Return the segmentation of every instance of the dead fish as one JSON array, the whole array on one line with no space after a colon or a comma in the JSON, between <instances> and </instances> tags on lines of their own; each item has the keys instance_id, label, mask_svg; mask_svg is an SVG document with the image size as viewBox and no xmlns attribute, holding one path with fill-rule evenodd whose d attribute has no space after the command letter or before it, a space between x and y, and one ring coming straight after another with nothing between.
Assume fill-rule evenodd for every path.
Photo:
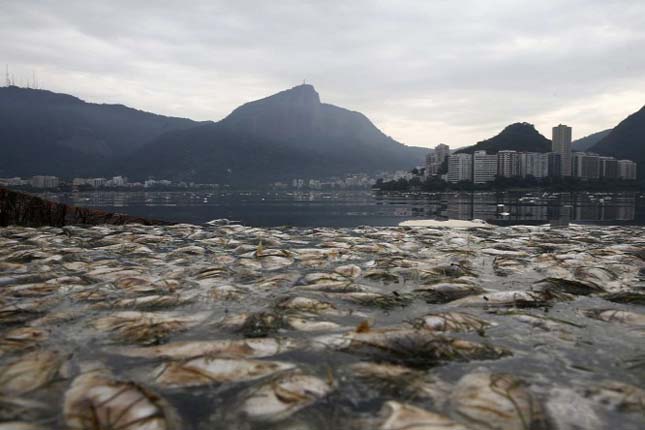
<instances>
[{"instance_id":1,"label":"dead fish","mask_svg":"<svg viewBox=\"0 0 645 430\"><path fill-rule=\"evenodd\" d=\"M422 409L418 407L393 401L387 401L379 412L379 416L375 421L381 421L377 428L381 430L468 430L469 429L442 415Z\"/></svg>"},{"instance_id":2,"label":"dead fish","mask_svg":"<svg viewBox=\"0 0 645 430\"><path fill-rule=\"evenodd\" d=\"M90 370L86 370L75 378L65 395L63 410L64 419L66 424L69 428L81 430L106 429L135 430L174 430L180 428L177 419L170 407L158 394L134 382L117 380L106 370L102 368L95 368Z\"/></svg>"},{"instance_id":3,"label":"dead fish","mask_svg":"<svg viewBox=\"0 0 645 430\"><path fill-rule=\"evenodd\" d=\"M19 358L4 366L0 367L0 395L11 396L21 396L37 389L52 381L58 373L59 369L63 362L63 358L60 353L53 351L36 351L19 357Z\"/></svg>"},{"instance_id":4,"label":"dead fish","mask_svg":"<svg viewBox=\"0 0 645 430\"><path fill-rule=\"evenodd\" d=\"M627 304L632 304L645 305L645 293L637 291L619 291L621 292L610 293L602 296L603 299L616 303Z\"/></svg>"},{"instance_id":5,"label":"dead fish","mask_svg":"<svg viewBox=\"0 0 645 430\"><path fill-rule=\"evenodd\" d=\"M144 347L116 348L108 350L113 353L129 357L154 358L164 357L171 359L184 359L207 355L212 357L225 358L255 358L271 356L297 348L300 344L294 340L271 338L251 338L253 339L235 340L186 341L168 343L163 345Z\"/></svg>"},{"instance_id":6,"label":"dead fish","mask_svg":"<svg viewBox=\"0 0 645 430\"><path fill-rule=\"evenodd\" d=\"M604 429L605 425L596 412L592 404L585 399L570 388L557 387L550 390L544 405L551 427L557 430L597 430Z\"/></svg>"},{"instance_id":7,"label":"dead fish","mask_svg":"<svg viewBox=\"0 0 645 430\"><path fill-rule=\"evenodd\" d=\"M422 398L431 399L435 405L441 404L447 396L450 391L450 387L442 381L435 379L430 379L424 372L407 367L395 364L365 361L350 365L349 370L352 377L356 377L365 382L376 387L380 392L391 392L398 397L411 398Z\"/></svg>"},{"instance_id":8,"label":"dead fish","mask_svg":"<svg viewBox=\"0 0 645 430\"><path fill-rule=\"evenodd\" d=\"M106 302L99 302L92 305L93 309L131 308L136 309L153 309L174 307L190 303L194 300L195 294L177 294L159 295L155 294L130 298L126 298L118 299Z\"/></svg>"},{"instance_id":9,"label":"dead fish","mask_svg":"<svg viewBox=\"0 0 645 430\"><path fill-rule=\"evenodd\" d=\"M593 309L581 312L587 317L606 322L614 322L641 327L645 327L645 314L641 314L629 311L606 309Z\"/></svg>"},{"instance_id":10,"label":"dead fish","mask_svg":"<svg viewBox=\"0 0 645 430\"><path fill-rule=\"evenodd\" d=\"M228 359L205 357L199 357L185 361L172 362L163 364L153 371L152 378L156 384L168 387L184 387L220 383L230 383L248 381L265 377L281 371L292 369L296 366L290 363L275 361L266 361L243 359Z\"/></svg>"},{"instance_id":11,"label":"dead fish","mask_svg":"<svg viewBox=\"0 0 645 430\"><path fill-rule=\"evenodd\" d=\"M295 297L286 297L278 301L275 306L276 309L286 311L293 311L317 314L321 314L342 315L343 313L337 309L331 302L324 302L316 299L305 297L297 296Z\"/></svg>"},{"instance_id":12,"label":"dead fish","mask_svg":"<svg viewBox=\"0 0 645 430\"><path fill-rule=\"evenodd\" d=\"M493 269L495 273L499 276L508 276L526 270L527 265L528 261L524 259L518 259L514 257L502 256L497 256L493 261Z\"/></svg>"},{"instance_id":13,"label":"dead fish","mask_svg":"<svg viewBox=\"0 0 645 430\"><path fill-rule=\"evenodd\" d=\"M113 284L118 288L134 294L170 293L174 293L179 286L179 281L175 280L161 280L152 278L138 277L128 277L119 279Z\"/></svg>"},{"instance_id":14,"label":"dead fish","mask_svg":"<svg viewBox=\"0 0 645 430\"><path fill-rule=\"evenodd\" d=\"M173 258L185 256L185 255L198 256L204 255L206 253L206 249L202 247L194 245L190 245L192 246L187 246L178 248L173 251L169 254L169 257Z\"/></svg>"},{"instance_id":15,"label":"dead fish","mask_svg":"<svg viewBox=\"0 0 645 430\"><path fill-rule=\"evenodd\" d=\"M342 275L335 273L311 273L306 275L301 279L299 281L297 285L299 289L315 291L344 291L352 286L352 280Z\"/></svg>"},{"instance_id":16,"label":"dead fish","mask_svg":"<svg viewBox=\"0 0 645 430\"><path fill-rule=\"evenodd\" d=\"M114 333L117 339L127 342L133 342L145 344L153 344L162 342L171 335L188 329L202 323L210 316L210 312L203 312L186 315L176 312L160 312L154 313L150 312L128 311L117 312L105 317L99 318L93 322L94 327L99 330Z\"/></svg>"},{"instance_id":17,"label":"dead fish","mask_svg":"<svg viewBox=\"0 0 645 430\"><path fill-rule=\"evenodd\" d=\"M428 269L422 269L418 271L418 276L420 280L424 282L444 280L446 278L457 278L469 276L476 276L474 272L469 268L470 264L464 260L459 262L455 262L448 264L439 265Z\"/></svg>"},{"instance_id":18,"label":"dead fish","mask_svg":"<svg viewBox=\"0 0 645 430\"><path fill-rule=\"evenodd\" d=\"M289 327L299 331L311 332L318 331L333 331L337 330L342 327L338 324L330 321L323 321L313 320L302 318L295 316L288 316L286 320Z\"/></svg>"},{"instance_id":19,"label":"dead fish","mask_svg":"<svg viewBox=\"0 0 645 430\"><path fill-rule=\"evenodd\" d=\"M6 325L13 324L22 323L31 319L34 319L40 316L50 307L55 305L56 301L39 299L40 300L22 300L18 302L5 304L0 301L0 324Z\"/></svg>"},{"instance_id":20,"label":"dead fish","mask_svg":"<svg viewBox=\"0 0 645 430\"><path fill-rule=\"evenodd\" d=\"M401 280L398 274L393 273L389 271L380 269L370 269L365 272L362 277L365 279L375 281L379 281L386 284L391 283L399 283Z\"/></svg>"},{"instance_id":21,"label":"dead fish","mask_svg":"<svg viewBox=\"0 0 645 430\"><path fill-rule=\"evenodd\" d=\"M437 283L437 284L425 286L414 290L413 293L430 304L438 304L451 302L469 296L483 293L485 289L468 283Z\"/></svg>"},{"instance_id":22,"label":"dead fish","mask_svg":"<svg viewBox=\"0 0 645 430\"><path fill-rule=\"evenodd\" d=\"M567 295L563 293L555 294L549 291L529 291L517 290L515 291L506 291L494 292L473 296L467 297L450 302L451 305L460 306L506 307L528 308L548 306L556 301L572 300L572 296Z\"/></svg>"},{"instance_id":23,"label":"dead fish","mask_svg":"<svg viewBox=\"0 0 645 430\"><path fill-rule=\"evenodd\" d=\"M410 294L393 293L388 295L384 294L369 292L347 292L338 296L342 299L365 306L379 308L385 310L391 310L396 308L405 307L412 303L414 297Z\"/></svg>"},{"instance_id":24,"label":"dead fish","mask_svg":"<svg viewBox=\"0 0 645 430\"><path fill-rule=\"evenodd\" d=\"M520 379L508 374L498 374L485 371L477 371L463 376L456 385L450 394L450 407L457 419L473 430L521 430L545 428L543 411L541 405Z\"/></svg>"},{"instance_id":25,"label":"dead fish","mask_svg":"<svg viewBox=\"0 0 645 430\"><path fill-rule=\"evenodd\" d=\"M543 279L533 284L532 290L539 291L550 292L556 294L563 293L575 295L587 295L604 293L606 291L599 286L591 282L583 282L575 280L556 278L551 277Z\"/></svg>"},{"instance_id":26,"label":"dead fish","mask_svg":"<svg viewBox=\"0 0 645 430\"><path fill-rule=\"evenodd\" d=\"M243 288L230 285L220 285L212 288L208 293L210 297L216 300L229 301L235 301L240 300L249 292Z\"/></svg>"},{"instance_id":27,"label":"dead fish","mask_svg":"<svg viewBox=\"0 0 645 430\"><path fill-rule=\"evenodd\" d=\"M597 403L613 411L634 412L639 412L645 415L645 390L636 386L615 381L603 381L590 387L583 388L583 395Z\"/></svg>"},{"instance_id":28,"label":"dead fish","mask_svg":"<svg viewBox=\"0 0 645 430\"><path fill-rule=\"evenodd\" d=\"M293 264L294 260L289 252L282 250L268 250L259 255L255 252L250 254L241 255L244 257L237 261L240 265L262 270L271 271L279 270L287 267Z\"/></svg>"},{"instance_id":29,"label":"dead fish","mask_svg":"<svg viewBox=\"0 0 645 430\"><path fill-rule=\"evenodd\" d=\"M247 314L238 330L244 337L251 338L266 337L288 327L287 322L283 314L271 312L254 312L256 313Z\"/></svg>"},{"instance_id":30,"label":"dead fish","mask_svg":"<svg viewBox=\"0 0 645 430\"><path fill-rule=\"evenodd\" d=\"M471 314L460 312L441 312L424 316L413 321L412 325L417 328L441 332L469 332L467 331L482 332L493 324L489 322L480 319Z\"/></svg>"},{"instance_id":31,"label":"dead fish","mask_svg":"<svg viewBox=\"0 0 645 430\"><path fill-rule=\"evenodd\" d=\"M438 335L430 331L404 328L372 329L367 331L321 336L312 339L312 348L317 349L330 348L366 357L376 361L381 361L415 367L427 368L438 364L444 361L466 361L488 359L494 359L510 355L510 351L495 346L458 339L454 339Z\"/></svg>"},{"instance_id":32,"label":"dead fish","mask_svg":"<svg viewBox=\"0 0 645 430\"><path fill-rule=\"evenodd\" d=\"M49 337L49 332L42 329L30 327L21 327L7 331L0 339L0 356L10 353L13 353L32 348L38 345Z\"/></svg>"},{"instance_id":33,"label":"dead fish","mask_svg":"<svg viewBox=\"0 0 645 430\"><path fill-rule=\"evenodd\" d=\"M36 284L26 284L11 286L5 286L0 290L0 294L9 297L44 297L56 293L59 289L59 285L55 285L47 283L38 283Z\"/></svg>"},{"instance_id":34,"label":"dead fish","mask_svg":"<svg viewBox=\"0 0 645 430\"><path fill-rule=\"evenodd\" d=\"M255 421L275 422L284 419L298 411L314 403L329 394L333 388L330 383L316 377L298 372L294 372L278 377L251 389L247 397L240 402L239 410L249 419Z\"/></svg>"},{"instance_id":35,"label":"dead fish","mask_svg":"<svg viewBox=\"0 0 645 430\"><path fill-rule=\"evenodd\" d=\"M343 276L347 278L355 279L361 276L362 270L360 267L354 264L345 265L339 266L334 269L334 272Z\"/></svg>"}]
</instances>

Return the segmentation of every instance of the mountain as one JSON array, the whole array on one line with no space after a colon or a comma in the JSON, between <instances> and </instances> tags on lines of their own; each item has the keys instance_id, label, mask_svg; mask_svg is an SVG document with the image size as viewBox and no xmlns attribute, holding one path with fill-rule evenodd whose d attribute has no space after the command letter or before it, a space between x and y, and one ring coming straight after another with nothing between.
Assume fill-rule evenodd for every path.
<instances>
[{"instance_id":1,"label":"mountain","mask_svg":"<svg viewBox=\"0 0 645 430\"><path fill-rule=\"evenodd\" d=\"M476 151L485 150L490 154L494 154L501 150L510 150L530 152L547 152L551 151L551 141L539 133L532 124L523 122L512 124L503 129L499 134L493 137L479 142L475 145L457 150L456 153L472 153Z\"/></svg>"},{"instance_id":2,"label":"mountain","mask_svg":"<svg viewBox=\"0 0 645 430\"><path fill-rule=\"evenodd\" d=\"M582 152L586 151L608 135L613 129L608 129L598 132L594 133L579 139L572 141L572 150Z\"/></svg>"},{"instance_id":3,"label":"mountain","mask_svg":"<svg viewBox=\"0 0 645 430\"><path fill-rule=\"evenodd\" d=\"M301 85L265 98L242 105L220 122L166 134L138 150L122 163L130 167L128 173L131 177L156 176L188 181L242 185L252 185L281 180L286 181L296 178L312 178L363 172L374 172L382 170L408 169L423 163L427 148L408 147L383 134L363 114L321 102L318 94L312 85Z\"/></svg>"},{"instance_id":4,"label":"mountain","mask_svg":"<svg viewBox=\"0 0 645 430\"><path fill-rule=\"evenodd\" d=\"M0 146L2 153L0 160L0 176L28 176L42 174L64 176L109 174L112 170L112 160L128 155L167 132L195 127L200 124L191 120L157 115L118 105L88 103L69 95L40 90L11 86L0 88Z\"/></svg>"},{"instance_id":5,"label":"mountain","mask_svg":"<svg viewBox=\"0 0 645 430\"><path fill-rule=\"evenodd\" d=\"M639 163L639 170L645 167L645 105L640 110L629 116L618 124L609 134L589 149L591 152L595 152L604 155L613 156L620 159L628 159Z\"/></svg>"}]
</instances>

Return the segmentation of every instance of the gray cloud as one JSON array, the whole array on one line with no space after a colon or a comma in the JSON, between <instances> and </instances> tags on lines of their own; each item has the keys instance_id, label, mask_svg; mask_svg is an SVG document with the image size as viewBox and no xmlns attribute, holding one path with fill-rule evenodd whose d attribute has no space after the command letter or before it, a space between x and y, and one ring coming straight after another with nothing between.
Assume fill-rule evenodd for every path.
<instances>
[{"instance_id":1,"label":"gray cloud","mask_svg":"<svg viewBox=\"0 0 645 430\"><path fill-rule=\"evenodd\" d=\"M531 121L546 135L554 123L569 122L578 137L613 125L645 103L645 3L640 0L569 0L537 2L512 0L412 1L216 1L68 1L0 0L0 57L22 79L30 78L32 68L38 71L43 86L97 102L117 102L160 113L203 119L220 119L238 105L294 85L305 79L316 86L324 101L364 112L390 136L409 144L432 146L441 141L457 146L471 144L498 132L503 126L516 121Z\"/></svg>"}]
</instances>

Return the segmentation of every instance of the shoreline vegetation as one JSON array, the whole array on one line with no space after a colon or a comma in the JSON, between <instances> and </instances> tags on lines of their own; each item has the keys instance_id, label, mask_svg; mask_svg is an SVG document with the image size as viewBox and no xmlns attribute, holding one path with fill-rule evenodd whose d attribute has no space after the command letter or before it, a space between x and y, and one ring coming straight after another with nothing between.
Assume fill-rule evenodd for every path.
<instances>
[{"instance_id":1,"label":"shoreline vegetation","mask_svg":"<svg viewBox=\"0 0 645 430\"><path fill-rule=\"evenodd\" d=\"M636 181L622 180L590 180L584 181L578 178L549 178L539 179L530 177L526 178L512 178L498 177L494 181L482 184L476 184L470 181L464 181L456 183L451 183L435 178L429 178L425 179L421 176L416 176L410 179L402 178L397 180L389 181L378 180L372 189L376 191L387 192L393 191L398 192L432 192L455 191L533 191L537 190L557 192L598 191L598 192L645 191L645 180Z\"/></svg>"}]
</instances>

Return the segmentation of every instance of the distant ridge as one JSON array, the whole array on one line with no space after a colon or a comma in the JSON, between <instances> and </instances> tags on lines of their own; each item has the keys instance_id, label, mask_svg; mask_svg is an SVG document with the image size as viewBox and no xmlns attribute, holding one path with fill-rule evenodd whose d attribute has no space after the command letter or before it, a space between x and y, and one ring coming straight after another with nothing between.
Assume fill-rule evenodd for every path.
<instances>
[{"instance_id":1,"label":"distant ridge","mask_svg":"<svg viewBox=\"0 0 645 430\"><path fill-rule=\"evenodd\" d=\"M534 125L526 122L521 122L512 124L506 127L497 135L493 137L479 142L475 145L457 150L456 153L471 153L482 150L486 151L490 154L495 154L499 151L504 150L513 150L523 152L538 152L542 153L551 151L551 141L542 135L535 129Z\"/></svg>"},{"instance_id":2,"label":"distant ridge","mask_svg":"<svg viewBox=\"0 0 645 430\"><path fill-rule=\"evenodd\" d=\"M2 152L0 159L0 176L28 176L42 174L65 176L82 174L97 176L112 172L111 160L126 156L165 133L194 127L201 124L190 120L157 115L115 104L98 104L88 103L69 95L43 90L29 89L12 86L0 88L0 145Z\"/></svg>"},{"instance_id":3,"label":"distant ridge","mask_svg":"<svg viewBox=\"0 0 645 430\"><path fill-rule=\"evenodd\" d=\"M614 129L609 129L591 134L582 138L576 140L572 142L572 150L582 152L586 151L608 135Z\"/></svg>"},{"instance_id":4,"label":"distant ridge","mask_svg":"<svg viewBox=\"0 0 645 430\"><path fill-rule=\"evenodd\" d=\"M639 177L643 177L643 170L645 167L645 105L640 110L632 114L622 121L605 137L588 150L604 155L613 156L620 159L629 159L639 163Z\"/></svg>"}]
</instances>

